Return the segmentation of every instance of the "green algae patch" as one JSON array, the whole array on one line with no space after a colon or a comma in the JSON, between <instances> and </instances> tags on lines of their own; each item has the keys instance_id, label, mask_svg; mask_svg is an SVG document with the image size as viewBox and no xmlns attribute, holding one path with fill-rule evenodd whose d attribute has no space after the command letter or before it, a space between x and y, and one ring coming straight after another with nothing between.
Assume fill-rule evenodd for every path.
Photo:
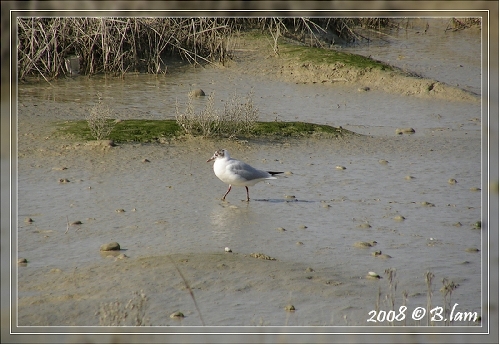
<instances>
[{"instance_id":1,"label":"green algae patch","mask_svg":"<svg viewBox=\"0 0 500 345\"><path fill-rule=\"evenodd\" d=\"M328 49L304 46L300 45L294 45L286 43L282 43L279 48L280 54L283 58L288 58L296 60L303 63L311 63L319 65L336 65L341 64L346 66L363 70L377 69L384 71L393 71L394 69L389 65L364 56Z\"/></svg>"},{"instance_id":2,"label":"green algae patch","mask_svg":"<svg viewBox=\"0 0 500 345\"><path fill-rule=\"evenodd\" d=\"M164 138L171 138L180 135L181 129L175 120L123 120L115 123L112 131L107 139L113 140L115 142L156 142ZM56 124L58 134L64 137L86 140L92 140L96 139L92 136L87 120L80 120L78 121L68 121ZM107 120L111 122L115 122L115 120Z\"/></svg>"},{"instance_id":3,"label":"green algae patch","mask_svg":"<svg viewBox=\"0 0 500 345\"><path fill-rule=\"evenodd\" d=\"M322 135L333 137L340 137L349 134L353 134L355 133L342 128L305 122L257 122L251 131L251 135L258 136L293 137L315 136Z\"/></svg>"},{"instance_id":4,"label":"green algae patch","mask_svg":"<svg viewBox=\"0 0 500 345\"><path fill-rule=\"evenodd\" d=\"M184 132L175 120L123 120L116 123L108 138L116 143L133 142L159 142L165 139L185 136ZM339 127L302 122L256 122L252 129L247 133L242 134L238 136L242 138L249 137L274 137L274 138L323 136L328 137L341 137L347 134L355 134L355 133ZM83 120L76 121L67 121L56 124L57 129L56 136L72 139L89 141L94 139L91 134L87 121Z\"/></svg>"}]
</instances>

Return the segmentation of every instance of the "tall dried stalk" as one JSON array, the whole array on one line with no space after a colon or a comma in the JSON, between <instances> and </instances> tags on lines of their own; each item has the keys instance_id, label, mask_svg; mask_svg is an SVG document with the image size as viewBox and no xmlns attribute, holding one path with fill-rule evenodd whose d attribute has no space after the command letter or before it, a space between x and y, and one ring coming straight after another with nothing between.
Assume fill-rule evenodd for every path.
<instances>
[{"instance_id":1,"label":"tall dried stalk","mask_svg":"<svg viewBox=\"0 0 500 345\"><path fill-rule=\"evenodd\" d=\"M240 134L248 134L253 128L258 118L259 110L253 103L253 94L251 91L245 98L234 94L230 100L225 102L222 112L215 107L214 97L213 93L209 95L204 108L200 111L196 112L192 103L191 98L189 98L184 111L180 111L178 102L176 105L176 121L184 130L187 134L194 135L199 135L205 137L224 137L233 138Z\"/></svg>"}]
</instances>

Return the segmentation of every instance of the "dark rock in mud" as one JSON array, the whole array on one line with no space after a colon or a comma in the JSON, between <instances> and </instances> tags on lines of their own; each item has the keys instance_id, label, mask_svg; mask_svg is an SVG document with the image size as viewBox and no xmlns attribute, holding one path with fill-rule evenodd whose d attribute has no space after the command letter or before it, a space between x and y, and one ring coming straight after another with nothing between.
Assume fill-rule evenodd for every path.
<instances>
[{"instance_id":1,"label":"dark rock in mud","mask_svg":"<svg viewBox=\"0 0 500 345\"><path fill-rule=\"evenodd\" d=\"M120 245L116 242L112 242L105 244L101 245L100 250L101 251L115 251L120 250Z\"/></svg>"}]
</instances>

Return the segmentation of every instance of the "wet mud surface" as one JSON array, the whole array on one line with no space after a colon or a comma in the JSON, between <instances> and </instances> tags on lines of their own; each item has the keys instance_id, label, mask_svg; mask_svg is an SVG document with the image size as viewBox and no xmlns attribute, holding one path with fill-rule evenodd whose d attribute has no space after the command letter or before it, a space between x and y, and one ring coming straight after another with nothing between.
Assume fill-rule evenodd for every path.
<instances>
[{"instance_id":1,"label":"wet mud surface","mask_svg":"<svg viewBox=\"0 0 500 345\"><path fill-rule=\"evenodd\" d=\"M481 311L481 282L482 230L474 225L481 220L481 119L479 100L407 95L380 90L358 91L364 85L353 82L345 85L303 84L271 78L248 69L258 65L270 72L280 65L275 59L266 64L244 54L231 67L188 70L161 77L131 76L121 80L76 78L47 85L21 85L19 90L18 159L18 255L29 261L18 268L19 325L83 326L100 325L99 307L116 300L124 304L133 297L133 292L142 290L148 298L146 316L150 325L189 326L202 324L222 326L327 326L368 325L369 312L375 308L379 286L385 296L390 290L384 271L389 268L397 269L396 305L406 304L410 310L427 306L425 276L426 270L435 273L433 306L443 306L442 279L447 278L459 285L452 297L462 311ZM162 144L121 144L114 147L97 146L55 137L54 122L84 118L98 90L122 118L173 118L176 98L183 101L190 90L196 86L223 99L252 90L263 120L296 120L341 126L365 135L333 140L309 138L239 142L189 138ZM289 172L275 180L250 187L250 203L244 202L246 189L234 187L224 203L220 199L228 187L217 179L206 160L219 148L226 148L232 156L260 169ZM117 253L99 251L101 244L117 241L122 249ZM193 292L202 317L196 309L180 270ZM425 325L426 321L406 319L406 325ZM397 129L412 127L416 133L397 134ZM369 272L378 273L383 279L366 279ZM184 318L170 318L177 310L184 314ZM380 309L389 310L388 301L381 301ZM402 290L408 290L408 300L403 301ZM460 325L473 325L473 322L456 322ZM296 311L284 310L292 304Z\"/></svg>"}]
</instances>

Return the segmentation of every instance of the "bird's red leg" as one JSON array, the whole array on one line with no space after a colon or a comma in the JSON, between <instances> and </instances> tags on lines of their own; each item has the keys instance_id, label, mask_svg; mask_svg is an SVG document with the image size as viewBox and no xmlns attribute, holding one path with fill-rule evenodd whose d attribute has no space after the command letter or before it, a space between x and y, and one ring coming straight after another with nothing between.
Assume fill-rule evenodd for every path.
<instances>
[{"instance_id":1,"label":"bird's red leg","mask_svg":"<svg viewBox=\"0 0 500 345\"><path fill-rule=\"evenodd\" d=\"M247 202L250 201L249 194L249 190L247 186L245 186L247 194L247 201L246 199Z\"/></svg>"},{"instance_id":2,"label":"bird's red leg","mask_svg":"<svg viewBox=\"0 0 500 345\"><path fill-rule=\"evenodd\" d=\"M222 200L225 200L225 198L230 191L232 186L230 184L229 187L227 191L222 198Z\"/></svg>"}]
</instances>

